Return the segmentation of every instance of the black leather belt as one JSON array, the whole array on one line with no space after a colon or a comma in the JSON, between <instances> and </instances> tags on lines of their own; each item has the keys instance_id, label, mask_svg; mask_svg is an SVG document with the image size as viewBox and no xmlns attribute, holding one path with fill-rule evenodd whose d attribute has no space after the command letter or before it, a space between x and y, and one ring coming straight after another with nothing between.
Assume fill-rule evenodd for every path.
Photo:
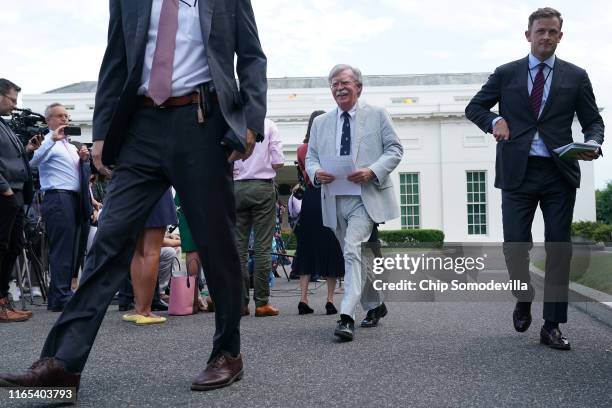
<instances>
[{"instance_id":1,"label":"black leather belt","mask_svg":"<svg viewBox=\"0 0 612 408\"><path fill-rule=\"evenodd\" d=\"M80 194L76 191L69 190L63 189L51 189L47 190L44 190L45 194L54 193L60 193L77 195Z\"/></svg>"},{"instance_id":2,"label":"black leather belt","mask_svg":"<svg viewBox=\"0 0 612 408\"><path fill-rule=\"evenodd\" d=\"M527 157L531 160L552 160L552 157L548 156L529 156Z\"/></svg>"},{"instance_id":3,"label":"black leather belt","mask_svg":"<svg viewBox=\"0 0 612 408\"><path fill-rule=\"evenodd\" d=\"M258 182L273 183L273 179L243 179L239 180L235 180L235 182Z\"/></svg>"}]
</instances>

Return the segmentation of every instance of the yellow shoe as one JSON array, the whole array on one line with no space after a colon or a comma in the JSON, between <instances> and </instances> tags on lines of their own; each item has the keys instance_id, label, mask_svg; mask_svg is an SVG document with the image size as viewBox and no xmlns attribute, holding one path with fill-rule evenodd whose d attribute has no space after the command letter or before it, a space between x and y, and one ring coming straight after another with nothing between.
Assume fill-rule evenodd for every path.
<instances>
[{"instance_id":1,"label":"yellow shoe","mask_svg":"<svg viewBox=\"0 0 612 408\"><path fill-rule=\"evenodd\" d=\"M128 313L123 315L122 318L123 321L135 323L139 318L144 317L144 316L137 314L132 314Z\"/></svg>"},{"instance_id":2,"label":"yellow shoe","mask_svg":"<svg viewBox=\"0 0 612 408\"><path fill-rule=\"evenodd\" d=\"M165 323L167 319L165 317L159 316L145 316L139 315L137 320L134 322L138 325L145 325L158 324Z\"/></svg>"}]
</instances>

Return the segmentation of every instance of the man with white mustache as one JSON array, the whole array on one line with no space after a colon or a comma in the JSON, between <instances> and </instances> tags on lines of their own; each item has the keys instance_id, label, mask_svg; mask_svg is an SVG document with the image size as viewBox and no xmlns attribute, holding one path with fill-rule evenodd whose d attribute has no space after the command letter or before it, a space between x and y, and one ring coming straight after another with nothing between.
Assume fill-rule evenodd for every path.
<instances>
[{"instance_id":1,"label":"man with white mustache","mask_svg":"<svg viewBox=\"0 0 612 408\"><path fill-rule=\"evenodd\" d=\"M376 292L371 285L371 272L361 271L361 244L368 241L375 223L381 223L399 216L399 209L391 180L389 176L401 161L403 149L385 109L357 103L363 88L362 76L360 70L349 65L339 64L332 69L328 77L330 88L338 107L316 118L312 126L306 159L306 169L315 186L324 188L321 198L323 224L334 231L341 245L345 261L345 293L341 304L340 317L334 335L345 341L352 341L354 334L354 324L356 305L360 302L367 315L361 323L361 327L373 327L388 313L380 293ZM332 171L324 169L321 162L328 158L339 158L349 156L356 169L345 176L348 181L360 185L359 194L349 195L335 195L329 185L337 179Z\"/></svg>"}]
</instances>

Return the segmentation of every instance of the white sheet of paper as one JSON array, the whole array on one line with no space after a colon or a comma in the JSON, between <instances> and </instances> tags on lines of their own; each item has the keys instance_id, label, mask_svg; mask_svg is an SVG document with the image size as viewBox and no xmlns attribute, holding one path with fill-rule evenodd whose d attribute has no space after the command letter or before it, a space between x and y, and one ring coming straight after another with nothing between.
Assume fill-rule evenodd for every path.
<instances>
[{"instance_id":1,"label":"white sheet of paper","mask_svg":"<svg viewBox=\"0 0 612 408\"><path fill-rule=\"evenodd\" d=\"M334 175L335 179L333 182L326 185L327 190L330 195L338 196L339 195L361 195L361 187L359 184L348 181L346 176L356 170L356 168L351 156L334 156L332 157L321 157L320 162L322 167L325 171Z\"/></svg>"}]
</instances>

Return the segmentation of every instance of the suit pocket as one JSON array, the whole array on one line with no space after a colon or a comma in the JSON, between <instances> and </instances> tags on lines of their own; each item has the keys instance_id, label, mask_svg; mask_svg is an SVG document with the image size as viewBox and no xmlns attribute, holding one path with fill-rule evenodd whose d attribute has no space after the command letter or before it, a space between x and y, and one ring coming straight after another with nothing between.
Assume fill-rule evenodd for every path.
<instances>
[{"instance_id":1,"label":"suit pocket","mask_svg":"<svg viewBox=\"0 0 612 408\"><path fill-rule=\"evenodd\" d=\"M393 187L393 183L387 177L387 179L382 185L378 184L375 184L376 186L379 191L388 189Z\"/></svg>"}]
</instances>

